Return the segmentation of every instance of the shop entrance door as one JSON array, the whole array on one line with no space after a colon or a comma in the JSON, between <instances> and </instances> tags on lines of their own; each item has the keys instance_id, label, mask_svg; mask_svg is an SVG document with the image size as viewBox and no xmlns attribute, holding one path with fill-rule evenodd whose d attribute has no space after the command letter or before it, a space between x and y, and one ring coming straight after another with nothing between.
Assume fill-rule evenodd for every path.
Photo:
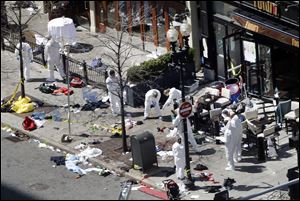
<instances>
[{"instance_id":1,"label":"shop entrance door","mask_svg":"<svg viewBox=\"0 0 300 201\"><path fill-rule=\"evenodd\" d=\"M242 62L243 62L242 45L241 40L242 32L240 31L233 33L224 37L223 40L224 63L225 76L225 80L229 79L230 78L235 78L240 76L242 71Z\"/></svg>"},{"instance_id":2,"label":"shop entrance door","mask_svg":"<svg viewBox=\"0 0 300 201\"><path fill-rule=\"evenodd\" d=\"M248 93L257 96L272 97L274 92L273 87L272 67L271 62L271 47L262 44L256 41L251 40L245 38L242 42L244 59L243 64L244 62L244 68L243 73L245 76L246 86Z\"/></svg>"},{"instance_id":3,"label":"shop entrance door","mask_svg":"<svg viewBox=\"0 0 300 201\"><path fill-rule=\"evenodd\" d=\"M254 39L251 35L244 31L239 31L226 36L223 39L223 43L224 61L225 79L241 77L246 84L246 88L249 93L255 96L272 96L273 90L272 68L271 61L271 47L263 44Z\"/></svg>"}]
</instances>

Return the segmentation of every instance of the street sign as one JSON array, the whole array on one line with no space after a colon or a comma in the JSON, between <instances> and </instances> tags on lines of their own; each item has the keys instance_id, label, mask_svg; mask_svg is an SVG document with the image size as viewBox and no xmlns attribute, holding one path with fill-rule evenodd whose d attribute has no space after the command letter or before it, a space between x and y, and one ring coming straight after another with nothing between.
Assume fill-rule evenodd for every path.
<instances>
[{"instance_id":1,"label":"street sign","mask_svg":"<svg viewBox=\"0 0 300 201\"><path fill-rule=\"evenodd\" d=\"M192 112L192 104L189 102L184 102L180 105L179 109L179 113L181 117L185 118L189 116Z\"/></svg>"}]
</instances>

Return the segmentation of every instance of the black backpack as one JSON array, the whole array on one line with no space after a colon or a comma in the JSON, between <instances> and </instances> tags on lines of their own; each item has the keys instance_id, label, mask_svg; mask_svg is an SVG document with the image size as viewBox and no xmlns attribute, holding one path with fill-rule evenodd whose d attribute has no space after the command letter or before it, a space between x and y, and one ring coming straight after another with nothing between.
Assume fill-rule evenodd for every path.
<instances>
[{"instance_id":1,"label":"black backpack","mask_svg":"<svg viewBox=\"0 0 300 201\"><path fill-rule=\"evenodd\" d=\"M58 89L58 88L55 84L43 83L39 86L39 90L44 93L48 94L52 94L54 90Z\"/></svg>"}]
</instances>

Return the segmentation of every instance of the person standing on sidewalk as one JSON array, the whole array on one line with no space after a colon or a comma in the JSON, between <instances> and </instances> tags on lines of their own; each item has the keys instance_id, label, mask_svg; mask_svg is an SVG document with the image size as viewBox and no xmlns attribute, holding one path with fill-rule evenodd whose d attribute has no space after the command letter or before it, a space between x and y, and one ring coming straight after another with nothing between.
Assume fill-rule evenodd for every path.
<instances>
[{"instance_id":1,"label":"person standing on sidewalk","mask_svg":"<svg viewBox=\"0 0 300 201\"><path fill-rule=\"evenodd\" d=\"M184 179L184 171L186 162L185 161L185 151L184 146L181 141L182 141L180 137L179 136L177 140L172 146L172 150L174 158L174 164L176 167L176 172L177 178L181 180Z\"/></svg>"},{"instance_id":2,"label":"person standing on sidewalk","mask_svg":"<svg viewBox=\"0 0 300 201\"><path fill-rule=\"evenodd\" d=\"M108 92L110 104L113 116L121 115L120 114L120 97L121 93L119 83L119 78L115 75L115 71L114 70L110 70L109 73L109 75L106 80L106 84Z\"/></svg>"},{"instance_id":3,"label":"person standing on sidewalk","mask_svg":"<svg viewBox=\"0 0 300 201\"><path fill-rule=\"evenodd\" d=\"M30 73L30 63L34 62L33 61L33 53L32 49L29 44L25 42L25 36L22 36L22 55L24 71L24 77L26 82L30 81L31 80ZM16 45L15 54L18 60L20 59L20 51L19 53L20 47L20 43Z\"/></svg>"},{"instance_id":4,"label":"person standing on sidewalk","mask_svg":"<svg viewBox=\"0 0 300 201\"><path fill-rule=\"evenodd\" d=\"M230 113L230 119L226 125L224 134L225 140L225 150L227 161L227 166L224 170L235 170L235 167L234 162L239 162L241 159L241 144L242 134L243 128L238 116L232 111Z\"/></svg>"},{"instance_id":5,"label":"person standing on sidewalk","mask_svg":"<svg viewBox=\"0 0 300 201\"><path fill-rule=\"evenodd\" d=\"M149 116L149 113L151 108L154 108L156 113L156 117L157 115L161 121L162 119L161 112L159 104L159 101L161 97L161 94L159 90L155 89L150 89L145 95L145 101L144 106L145 104L144 115L144 119L142 120L146 120Z\"/></svg>"},{"instance_id":6,"label":"person standing on sidewalk","mask_svg":"<svg viewBox=\"0 0 300 201\"><path fill-rule=\"evenodd\" d=\"M56 67L62 78L65 83L66 79L66 75L64 71L62 63L60 59L60 52L59 54L60 47L59 43L56 41L50 36L51 37L49 41L47 43L45 47L45 60L47 61L49 73L49 78L46 80L49 82L53 82L55 81L54 74L54 66Z\"/></svg>"}]
</instances>

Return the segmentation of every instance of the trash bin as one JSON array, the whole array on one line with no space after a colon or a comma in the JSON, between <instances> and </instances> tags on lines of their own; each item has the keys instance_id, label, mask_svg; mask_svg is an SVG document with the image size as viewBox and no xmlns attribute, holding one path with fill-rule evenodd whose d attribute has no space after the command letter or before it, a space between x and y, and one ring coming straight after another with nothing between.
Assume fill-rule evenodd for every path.
<instances>
[{"instance_id":1,"label":"trash bin","mask_svg":"<svg viewBox=\"0 0 300 201\"><path fill-rule=\"evenodd\" d=\"M143 172L148 169L152 167L155 162L158 167L157 160L155 142L154 135L147 131L141 134L131 136L131 147L133 163L133 167L137 166L141 168Z\"/></svg>"},{"instance_id":2,"label":"trash bin","mask_svg":"<svg viewBox=\"0 0 300 201\"><path fill-rule=\"evenodd\" d=\"M289 187L289 193L288 193L290 197L290 200L299 200L299 183L291 185ZM293 179L299 178L299 170L297 165L296 167L288 169L287 175L288 179L288 181L295 180Z\"/></svg>"}]
</instances>

